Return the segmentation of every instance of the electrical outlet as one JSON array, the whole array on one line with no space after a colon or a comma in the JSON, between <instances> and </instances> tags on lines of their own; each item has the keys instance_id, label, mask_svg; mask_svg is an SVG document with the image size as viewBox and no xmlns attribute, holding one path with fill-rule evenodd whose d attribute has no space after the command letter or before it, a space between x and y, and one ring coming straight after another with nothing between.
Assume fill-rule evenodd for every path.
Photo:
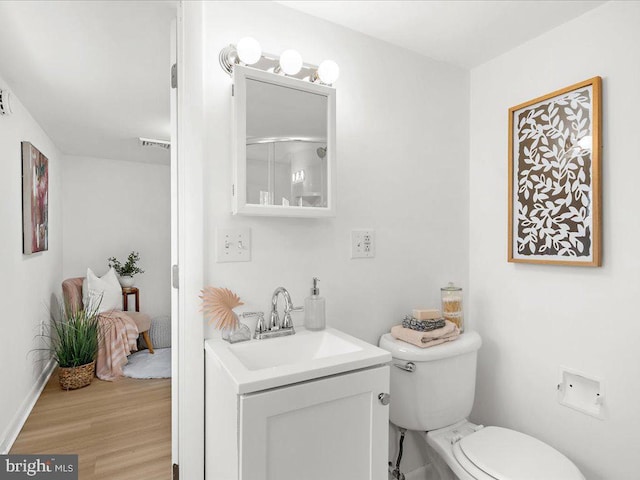
<instances>
[{"instance_id":1,"label":"electrical outlet","mask_svg":"<svg viewBox=\"0 0 640 480\"><path fill-rule=\"evenodd\" d=\"M360 258L371 258L375 257L375 232L372 230L353 230L351 233L351 259Z\"/></svg>"},{"instance_id":2,"label":"electrical outlet","mask_svg":"<svg viewBox=\"0 0 640 480\"><path fill-rule=\"evenodd\" d=\"M242 227L240 228L233 228L217 229L216 247L216 262L220 263L225 262L242 262L251 260L251 241L250 228Z\"/></svg>"},{"instance_id":3,"label":"electrical outlet","mask_svg":"<svg viewBox=\"0 0 640 480\"><path fill-rule=\"evenodd\" d=\"M41 319L40 324L40 336L44 336L45 334L45 320L43 319Z\"/></svg>"}]
</instances>

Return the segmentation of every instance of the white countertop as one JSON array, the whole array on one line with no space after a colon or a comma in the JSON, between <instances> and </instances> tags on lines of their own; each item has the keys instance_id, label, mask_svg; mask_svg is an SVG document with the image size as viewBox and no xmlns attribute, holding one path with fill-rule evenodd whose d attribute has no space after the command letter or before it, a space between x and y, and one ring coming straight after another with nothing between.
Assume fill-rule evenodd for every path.
<instances>
[{"instance_id":1,"label":"white countertop","mask_svg":"<svg viewBox=\"0 0 640 480\"><path fill-rule=\"evenodd\" d=\"M333 328L317 331L310 331L297 326L295 335L283 337L242 342L231 344L221 339L205 340L205 352L212 357L220 367L225 370L235 385L237 394L245 394L370 367L391 362L391 353Z\"/></svg>"}]
</instances>

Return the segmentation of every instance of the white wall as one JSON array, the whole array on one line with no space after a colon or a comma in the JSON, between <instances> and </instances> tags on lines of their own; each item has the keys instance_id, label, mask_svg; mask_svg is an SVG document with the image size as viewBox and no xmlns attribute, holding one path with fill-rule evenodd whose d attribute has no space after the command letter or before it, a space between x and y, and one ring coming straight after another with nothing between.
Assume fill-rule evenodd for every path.
<instances>
[{"instance_id":1,"label":"white wall","mask_svg":"<svg viewBox=\"0 0 640 480\"><path fill-rule=\"evenodd\" d=\"M236 290L243 299L267 310L273 290L281 284L289 289L296 304L302 304L309 292L312 275L321 277L321 294L327 297L328 323L373 343L414 306L439 304L439 288L451 279L467 285L467 157L468 75L464 70L429 60L374 39L269 2L213 2L205 3L206 59L210 59L205 74L205 128L208 133L205 153L207 282ZM231 114L231 79L216 63L219 49L249 34L258 39L266 52L278 53L289 47L299 49L305 61L318 64L325 58L334 58L341 67L341 77L337 83L338 217L318 220L231 216L231 153L230 142ZM252 261L247 263L215 263L215 228L246 225L252 228ZM376 229L377 256L370 260L350 260L350 230L364 227Z\"/></svg>"},{"instance_id":2,"label":"white wall","mask_svg":"<svg viewBox=\"0 0 640 480\"><path fill-rule=\"evenodd\" d=\"M328 324L373 343L414 306L439 306L439 288L452 279L467 287L468 157L468 71L433 61L372 38L269 2L207 2L204 6L205 51L205 227L205 284L231 288L253 307L267 312L273 290L280 285L288 288L296 305L302 305L309 292L312 276L321 277L321 294L326 297ZM252 36L260 41L265 52L278 54L289 47L299 50L305 62L318 64L326 58L334 59L342 68L337 84L337 176L338 182L337 217L332 219L302 219L231 217L231 79L217 64L219 50L245 36ZM215 229L232 226L251 226L253 261L246 263L215 263ZM350 260L350 230L369 227L376 230L377 251L375 260ZM424 458L403 459L408 470L424 463ZM293 323L301 323L304 315L298 314ZM206 337L216 334L207 328Z\"/></svg>"},{"instance_id":3,"label":"white wall","mask_svg":"<svg viewBox=\"0 0 640 480\"><path fill-rule=\"evenodd\" d=\"M15 95L12 99L13 115L0 117L0 279L0 299L3 310L0 323L0 377L3 381L0 397L0 454L5 452L21 424L22 417L37 393L37 384L44 372L49 357L48 353L35 350L44 346L39 337L41 322L49 323L50 313L58 307L51 296L59 291L62 278L61 170L60 155L55 146ZM48 251L29 255L22 255L22 214L21 141L29 141L48 158L49 178L49 232ZM0 77L0 89L7 89L6 83Z\"/></svg>"},{"instance_id":4,"label":"white wall","mask_svg":"<svg viewBox=\"0 0 640 480\"><path fill-rule=\"evenodd\" d=\"M87 266L100 276L108 270L108 258L115 255L123 264L131 250L139 251L141 259L139 264L146 273L135 276L136 286L140 288L140 310L153 316L170 314L170 166L164 165L73 156L65 156L63 160L63 272L64 278L85 276ZM133 310L134 299L131 295L129 306Z\"/></svg>"},{"instance_id":5,"label":"white wall","mask_svg":"<svg viewBox=\"0 0 640 480\"><path fill-rule=\"evenodd\" d=\"M637 245L640 228L637 211L637 177L640 173L637 144L640 65L637 53L640 42L640 2L610 2L471 71L470 226L470 298L468 311L484 342L480 353L476 403L472 417L478 422L508 426L535 435L571 457L590 480L602 479L629 480L638 478L636 462L639 445L640 417L637 400L640 396L640 364L638 353L640 327L634 302L640 290L640 256ZM595 268L507 264L507 108L596 75L603 77L603 267ZM556 385L561 364L604 379L606 390L606 420L597 420L556 403Z\"/></svg>"}]
</instances>

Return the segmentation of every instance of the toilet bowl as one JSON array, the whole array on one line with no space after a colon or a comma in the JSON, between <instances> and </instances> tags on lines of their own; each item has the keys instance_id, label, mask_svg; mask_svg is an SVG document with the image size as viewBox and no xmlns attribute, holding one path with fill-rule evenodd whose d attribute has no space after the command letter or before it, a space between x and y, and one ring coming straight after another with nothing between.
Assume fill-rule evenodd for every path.
<instances>
[{"instance_id":1,"label":"toilet bowl","mask_svg":"<svg viewBox=\"0 0 640 480\"><path fill-rule=\"evenodd\" d=\"M568 458L547 444L526 434L500 427L476 425L467 420L474 402L477 352L481 345L481 337L475 332L467 331L454 341L428 348L420 348L394 338L389 334L382 335L378 346L392 353L390 421L397 426L422 433L429 459L442 480L584 480L584 476Z\"/></svg>"}]
</instances>

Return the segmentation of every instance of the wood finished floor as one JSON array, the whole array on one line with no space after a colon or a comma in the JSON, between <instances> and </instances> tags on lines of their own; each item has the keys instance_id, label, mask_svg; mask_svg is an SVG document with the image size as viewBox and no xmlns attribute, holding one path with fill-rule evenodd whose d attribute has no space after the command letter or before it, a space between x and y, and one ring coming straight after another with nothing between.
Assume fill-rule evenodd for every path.
<instances>
[{"instance_id":1,"label":"wood finished floor","mask_svg":"<svg viewBox=\"0 0 640 480\"><path fill-rule=\"evenodd\" d=\"M42 393L10 452L20 454L79 454L79 480L169 480L171 476L171 379L155 379L141 380L126 378L113 382L105 382L95 378L90 386L74 391L64 391L59 388L57 373L54 373Z\"/></svg>"}]
</instances>

